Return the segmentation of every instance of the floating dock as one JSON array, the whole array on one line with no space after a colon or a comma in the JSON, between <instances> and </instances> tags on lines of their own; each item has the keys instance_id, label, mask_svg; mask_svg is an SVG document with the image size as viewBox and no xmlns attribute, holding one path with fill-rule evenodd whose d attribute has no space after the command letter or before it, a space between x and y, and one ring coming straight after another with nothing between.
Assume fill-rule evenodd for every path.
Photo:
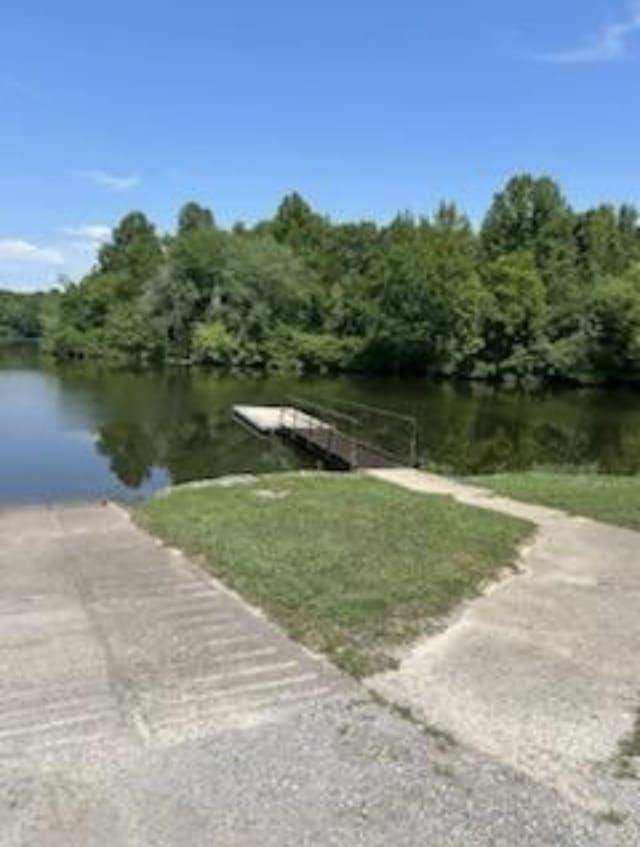
<instances>
[{"instance_id":1,"label":"floating dock","mask_svg":"<svg viewBox=\"0 0 640 847\"><path fill-rule=\"evenodd\" d=\"M262 435L277 434L284 429L328 429L331 425L292 406L263 406L235 405L233 409L234 416L255 430Z\"/></svg>"},{"instance_id":2,"label":"floating dock","mask_svg":"<svg viewBox=\"0 0 640 847\"><path fill-rule=\"evenodd\" d=\"M346 470L358 468L382 468L397 467L400 463L379 449L360 440L338 429L333 425L294 406L261 406L235 405L232 412L236 418L262 436L277 436L291 443L315 457L326 466L333 469Z\"/></svg>"}]
</instances>

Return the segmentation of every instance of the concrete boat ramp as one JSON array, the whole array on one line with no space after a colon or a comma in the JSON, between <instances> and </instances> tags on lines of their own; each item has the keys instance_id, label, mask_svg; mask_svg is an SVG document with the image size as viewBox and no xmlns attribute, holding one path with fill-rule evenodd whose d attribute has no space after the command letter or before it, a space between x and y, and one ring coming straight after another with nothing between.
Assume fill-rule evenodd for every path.
<instances>
[{"instance_id":1,"label":"concrete boat ramp","mask_svg":"<svg viewBox=\"0 0 640 847\"><path fill-rule=\"evenodd\" d=\"M464 746L453 746L370 699L364 690L300 647L180 553L165 548L132 524L126 512L110 504L0 509L0 847L334 847L526 847L637 844L637 830L605 824L563 795L492 757Z\"/></svg>"}]
</instances>

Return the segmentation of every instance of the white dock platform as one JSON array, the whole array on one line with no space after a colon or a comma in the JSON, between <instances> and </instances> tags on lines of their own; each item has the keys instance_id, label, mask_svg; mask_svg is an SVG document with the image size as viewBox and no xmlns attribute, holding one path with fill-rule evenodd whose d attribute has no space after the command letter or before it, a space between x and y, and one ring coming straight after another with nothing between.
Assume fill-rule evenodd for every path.
<instances>
[{"instance_id":1,"label":"white dock platform","mask_svg":"<svg viewBox=\"0 0 640 847\"><path fill-rule=\"evenodd\" d=\"M287 430L326 430L332 428L329 424L294 407L288 406L261 406L235 405L232 412L239 420L248 425L260 433L266 435Z\"/></svg>"}]
</instances>

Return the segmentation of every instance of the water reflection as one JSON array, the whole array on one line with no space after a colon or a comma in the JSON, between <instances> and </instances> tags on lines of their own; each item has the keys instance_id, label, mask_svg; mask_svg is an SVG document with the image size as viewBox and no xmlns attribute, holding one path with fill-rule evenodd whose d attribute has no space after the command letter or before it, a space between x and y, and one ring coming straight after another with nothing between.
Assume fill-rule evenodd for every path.
<instances>
[{"instance_id":1,"label":"water reflection","mask_svg":"<svg viewBox=\"0 0 640 847\"><path fill-rule=\"evenodd\" d=\"M640 395L631 391L562 390L533 393L502 391L482 385L427 384L421 381L352 379L331 380L218 374L199 371L171 370L138 372L85 365L56 366L40 359L4 356L0 361L0 500L14 501L85 498L107 496L125 499L145 495L162 485L231 473L282 469L303 466L308 460L270 441L257 439L234 422L229 411L234 403L279 403L298 393L330 406L345 400L388 407L418 417L420 432L420 455L424 465L459 474L550 466L586 467L606 472L640 473ZM357 412L371 439L381 438L399 452L408 453L408 430Z\"/></svg>"}]
</instances>

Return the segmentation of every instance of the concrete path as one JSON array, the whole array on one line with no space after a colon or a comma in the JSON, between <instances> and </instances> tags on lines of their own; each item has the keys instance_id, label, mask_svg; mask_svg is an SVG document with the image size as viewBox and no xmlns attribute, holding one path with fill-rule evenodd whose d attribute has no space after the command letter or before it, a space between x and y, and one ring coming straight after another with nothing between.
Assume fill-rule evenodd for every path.
<instances>
[{"instance_id":1,"label":"concrete path","mask_svg":"<svg viewBox=\"0 0 640 847\"><path fill-rule=\"evenodd\" d=\"M363 690L296 645L178 553L164 549L129 522L127 515L116 507L89 506L0 510L0 846L7 847L295 847L305 846L490 847L636 844L638 832L628 820L621 826L593 817L554 791L469 748L452 747L370 700Z\"/></svg>"},{"instance_id":2,"label":"concrete path","mask_svg":"<svg viewBox=\"0 0 640 847\"><path fill-rule=\"evenodd\" d=\"M631 731L640 705L640 534L538 506L517 502L441 477L413 470L371 471L374 477L420 492L450 495L463 503L527 519L537 525L537 532L520 557L521 575L512 576L469 604L447 630L414 646L396 671L373 678L369 686L393 701L409 706L418 716L452 733L455 737L499 759L515 769L556 788L588 809L612 803L624 805L625 786L611 778L620 739ZM638 815L639 805L624 811Z\"/></svg>"}]
</instances>

